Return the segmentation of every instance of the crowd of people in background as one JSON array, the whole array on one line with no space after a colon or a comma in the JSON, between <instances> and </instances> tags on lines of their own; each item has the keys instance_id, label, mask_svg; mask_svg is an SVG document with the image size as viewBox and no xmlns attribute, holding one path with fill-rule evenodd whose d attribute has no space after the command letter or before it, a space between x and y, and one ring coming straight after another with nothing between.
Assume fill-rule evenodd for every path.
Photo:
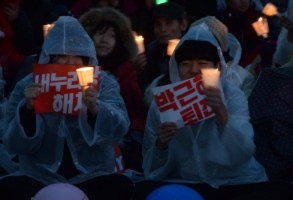
<instances>
[{"instance_id":1,"label":"crowd of people in background","mask_svg":"<svg viewBox=\"0 0 293 200\"><path fill-rule=\"evenodd\" d=\"M292 147L280 152L258 148L255 136L259 131L250 120L250 97L259 78L264 70L270 69L289 68L293 66L293 0L171 0L163 2L152 0L1 0L0 5L0 87L0 122L1 126L0 133L0 191L13 199L38 199L42 190L52 184L65 183L71 185L54 185L53 190L58 191L69 186L84 199L146 199L151 192L165 185L179 183L196 191L205 199L221 198L226 199L293 199L293 151ZM36 113L34 101L40 96L41 85L33 82L33 70L35 64L91 66L101 66L98 89L93 83L83 90L82 105L78 116L55 113ZM221 89L204 87L207 102L216 116L198 123L180 128L173 122L162 122L152 94L153 88L186 80L201 74L201 68L218 68L221 72ZM257 34L252 25L260 16L268 19L269 31L265 37ZM125 170L115 173L115 147L120 149ZM275 4L279 14L269 17L261 11L268 2ZM272 144L277 140L293 141L293 136L281 134L269 136ZM275 155L274 162L268 162L255 156L269 152ZM180 41L172 54L167 54L168 42L175 39ZM139 51L135 38L136 34L143 36L144 51ZM282 168L276 173L267 170L269 164L278 165L278 158L282 164ZM52 28L44 35L43 25L52 24ZM293 125L277 121L289 129Z\"/></svg>"}]
</instances>

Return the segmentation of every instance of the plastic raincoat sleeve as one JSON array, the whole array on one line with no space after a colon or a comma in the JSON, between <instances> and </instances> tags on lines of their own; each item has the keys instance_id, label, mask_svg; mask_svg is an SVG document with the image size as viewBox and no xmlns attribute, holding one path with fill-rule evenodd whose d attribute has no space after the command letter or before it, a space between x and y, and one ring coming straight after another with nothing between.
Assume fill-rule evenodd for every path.
<instances>
[{"instance_id":1,"label":"plastic raincoat sleeve","mask_svg":"<svg viewBox=\"0 0 293 200\"><path fill-rule=\"evenodd\" d=\"M223 126L217 126L213 118L205 121L205 127L200 130L197 139L197 143L200 143L201 141L206 144L204 147L199 149L203 162L205 160L207 164L213 163L220 166L236 166L240 164L245 162L253 157L255 149L253 137L254 137L253 127L249 121L248 104L247 99L241 90L236 86L232 83L228 81L229 82L224 83L224 91L225 101L226 107L228 111L228 122Z\"/></svg>"},{"instance_id":2,"label":"plastic raincoat sleeve","mask_svg":"<svg viewBox=\"0 0 293 200\"><path fill-rule=\"evenodd\" d=\"M126 108L123 100L120 94L120 90L118 84L114 79L103 73L103 77L99 89L98 106L99 110L96 121L95 125L94 130L92 129L85 118L86 114L81 115L79 122L81 127L83 136L87 143L91 145L98 143L118 143L127 132L130 124Z\"/></svg>"},{"instance_id":3,"label":"plastic raincoat sleeve","mask_svg":"<svg viewBox=\"0 0 293 200\"><path fill-rule=\"evenodd\" d=\"M34 152L41 145L40 141L43 136L43 131L41 131L43 124L38 117L36 118L37 122L36 133L29 133L29 135L33 135L33 137L28 137L23 128L21 124L20 119L19 108L25 105L26 102L24 94L24 89L26 85L32 82L32 74L30 74L16 84L15 88L11 94L9 98L7 112L7 121L8 127L3 137L3 141L4 145L9 151L13 153L19 154L30 152Z\"/></svg>"},{"instance_id":4,"label":"plastic raincoat sleeve","mask_svg":"<svg viewBox=\"0 0 293 200\"><path fill-rule=\"evenodd\" d=\"M152 178L158 179L157 175L158 176L162 178L167 175L167 174L173 167L172 161L168 156L168 151L170 150L159 150L155 145L157 138L156 128L160 123L159 113L157 112L156 111L156 105L153 100L151 104L148 114L146 126L143 141L143 146L142 153L144 158L143 161L143 168L145 173L145 177L147 178L154 179Z\"/></svg>"},{"instance_id":5,"label":"plastic raincoat sleeve","mask_svg":"<svg viewBox=\"0 0 293 200\"><path fill-rule=\"evenodd\" d=\"M102 73L101 81L97 101L99 109L96 120L94 131L90 126L87 121L86 109L84 105L79 116L75 118L79 128L73 130L70 126L64 129L56 126L56 130L65 133L67 129L76 132L80 132L88 145L101 144L110 144L117 143L127 131L129 126L129 121L123 100L119 93L119 86L117 82L103 73ZM33 136L32 137L28 137L23 128L20 121L19 108L25 105L25 100L23 92L26 85L32 82L32 75L29 75L17 84L15 89L10 97L8 107L8 119L9 126L4 136L3 140L6 147L11 152L19 154L30 153L37 151L41 144L41 142L44 137L46 130L46 123L52 124L53 123L59 124L62 117L52 114L36 114L36 132L28 134ZM44 121L44 116L49 116L51 122ZM66 118L65 114L63 118Z\"/></svg>"},{"instance_id":6,"label":"plastic raincoat sleeve","mask_svg":"<svg viewBox=\"0 0 293 200\"><path fill-rule=\"evenodd\" d=\"M174 170L180 171L180 165L188 162L180 157L180 151L185 152L185 145L182 145L185 139L187 145L192 139L192 149L188 150L189 156L184 156L194 160L193 165L185 168L183 173L192 174L199 173L203 180L209 177L217 177L224 168L237 167L249 161L253 156L255 148L253 140L253 130L249 120L247 100L242 91L236 86L229 84L224 84L225 103L228 109L229 117L227 124L222 127L216 125L214 117L203 121L193 125L178 129L177 137L180 135L181 142L171 141L167 151L159 153L155 146L156 136L156 128L159 123L159 112L157 108L153 103L150 109L145 132L143 147L143 152L144 158L143 167L146 178L155 179L161 179L165 177ZM172 139L176 140L176 136ZM188 173L186 170L190 170Z\"/></svg>"}]
</instances>

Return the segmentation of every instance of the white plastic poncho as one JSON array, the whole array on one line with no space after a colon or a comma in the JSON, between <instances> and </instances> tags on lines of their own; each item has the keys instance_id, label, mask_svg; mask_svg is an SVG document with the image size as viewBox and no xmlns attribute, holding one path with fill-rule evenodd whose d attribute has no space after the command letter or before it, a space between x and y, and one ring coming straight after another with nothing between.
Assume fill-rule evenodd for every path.
<instances>
[{"instance_id":1,"label":"white plastic poncho","mask_svg":"<svg viewBox=\"0 0 293 200\"><path fill-rule=\"evenodd\" d=\"M276 52L274 53L273 58L274 62L282 66L291 61L292 63L293 57L293 43L288 41L287 39L287 35L288 31L286 28L282 27L277 40ZM292 22L293 20L293 0L288 0L288 4L287 11L284 15L286 15ZM291 62L290 65L292 66Z\"/></svg>"},{"instance_id":2,"label":"white plastic poncho","mask_svg":"<svg viewBox=\"0 0 293 200\"><path fill-rule=\"evenodd\" d=\"M229 33L228 32L227 38L228 36L228 41L229 55L234 59L228 63L227 64L227 73L226 75L227 79L233 80L240 88L244 93L246 97L249 97L254 87L256 80L254 76L247 70L238 64L241 56L242 50L241 46L239 42L233 34Z\"/></svg>"},{"instance_id":3,"label":"white plastic poncho","mask_svg":"<svg viewBox=\"0 0 293 200\"><path fill-rule=\"evenodd\" d=\"M217 47L221 60L222 67L221 82L226 106L229 114L228 122L222 127L216 125L215 117L213 117L198 123L178 129L167 150L162 151L156 148L155 143L157 137L156 130L160 122L159 110L154 101L149 110L143 143L143 168L146 179L177 182L196 183L207 183L214 187L222 185L248 183L266 181L267 177L264 169L254 158L255 147L253 139L254 134L252 126L249 122L248 104L245 96L239 87L225 79L226 67L222 56L221 50L216 40L210 32L205 24L201 24L191 28L181 40L176 49L186 40L201 40L208 41ZM180 81L177 64L173 55L170 60L170 75L172 83Z\"/></svg>"},{"instance_id":4,"label":"white plastic poncho","mask_svg":"<svg viewBox=\"0 0 293 200\"><path fill-rule=\"evenodd\" d=\"M31 137L27 136L20 121L19 108L25 105L24 88L32 82L32 74L19 81L16 86L9 99L8 110L9 125L3 139L5 147L12 153L19 155L20 169L21 172L38 180L46 184L58 182L68 182L74 184L79 183L85 180L101 175L109 174L114 172L115 162L113 144L119 142L127 132L129 125L128 115L122 97L121 97L118 83L103 72L102 71L97 99L99 110L93 130L87 122L86 108L84 104L78 116L61 115L52 113L36 114L36 129L35 133L30 133ZM76 19L71 17L60 17L56 22L54 27L49 32L45 39L39 63L48 63L50 55L58 54L65 55L76 55L89 57L89 65L98 65L94 44L91 39ZM66 141L75 166L82 173L68 180L56 173L62 161L63 148Z\"/></svg>"}]
</instances>

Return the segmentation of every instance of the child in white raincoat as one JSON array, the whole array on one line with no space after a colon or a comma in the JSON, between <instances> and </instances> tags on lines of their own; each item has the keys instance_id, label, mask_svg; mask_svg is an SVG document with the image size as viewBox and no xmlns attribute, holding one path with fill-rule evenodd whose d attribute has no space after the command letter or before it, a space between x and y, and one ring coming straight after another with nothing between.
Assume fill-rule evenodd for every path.
<instances>
[{"instance_id":1,"label":"child in white raincoat","mask_svg":"<svg viewBox=\"0 0 293 200\"><path fill-rule=\"evenodd\" d=\"M90 86L84 91L82 107L78 116L55 113L35 113L33 100L39 97L40 85L33 82L33 75L30 74L18 82L9 98L7 116L9 124L3 138L3 144L9 152L18 156L19 160L19 171L0 180L0 194L10 199L29 199L38 191L47 185L60 182L73 184L85 192L90 199L123 199L128 200L132 194L133 185L130 179L123 175L114 173L115 164L114 145L118 143L128 131L129 121L124 102L121 96L118 83L102 71L98 91L94 87ZM97 66L95 47L92 40L76 18L62 16L54 23L54 27L50 30L45 39L39 61L42 64L52 63L56 64L86 66Z\"/></svg>"}]
</instances>

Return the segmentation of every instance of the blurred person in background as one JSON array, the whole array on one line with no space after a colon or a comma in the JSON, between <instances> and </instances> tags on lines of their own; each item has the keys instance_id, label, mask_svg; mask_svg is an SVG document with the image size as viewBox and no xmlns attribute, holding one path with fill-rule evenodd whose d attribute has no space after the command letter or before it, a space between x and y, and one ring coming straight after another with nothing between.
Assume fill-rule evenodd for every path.
<instances>
[{"instance_id":1,"label":"blurred person in background","mask_svg":"<svg viewBox=\"0 0 293 200\"><path fill-rule=\"evenodd\" d=\"M124 100L130 121L130 127L127 134L121 144L121 148L126 168L142 172L141 165L142 161L141 152L141 147L147 112L146 107L143 101L143 95L138 84L137 74L132 61L136 58L138 51L134 38L129 18L118 10L108 7L104 7L102 8L93 8L81 15L79 19L81 23L94 42L96 50L96 55L100 65L104 71L108 72L108 74L116 79L120 86L120 93Z\"/></svg>"}]
</instances>

